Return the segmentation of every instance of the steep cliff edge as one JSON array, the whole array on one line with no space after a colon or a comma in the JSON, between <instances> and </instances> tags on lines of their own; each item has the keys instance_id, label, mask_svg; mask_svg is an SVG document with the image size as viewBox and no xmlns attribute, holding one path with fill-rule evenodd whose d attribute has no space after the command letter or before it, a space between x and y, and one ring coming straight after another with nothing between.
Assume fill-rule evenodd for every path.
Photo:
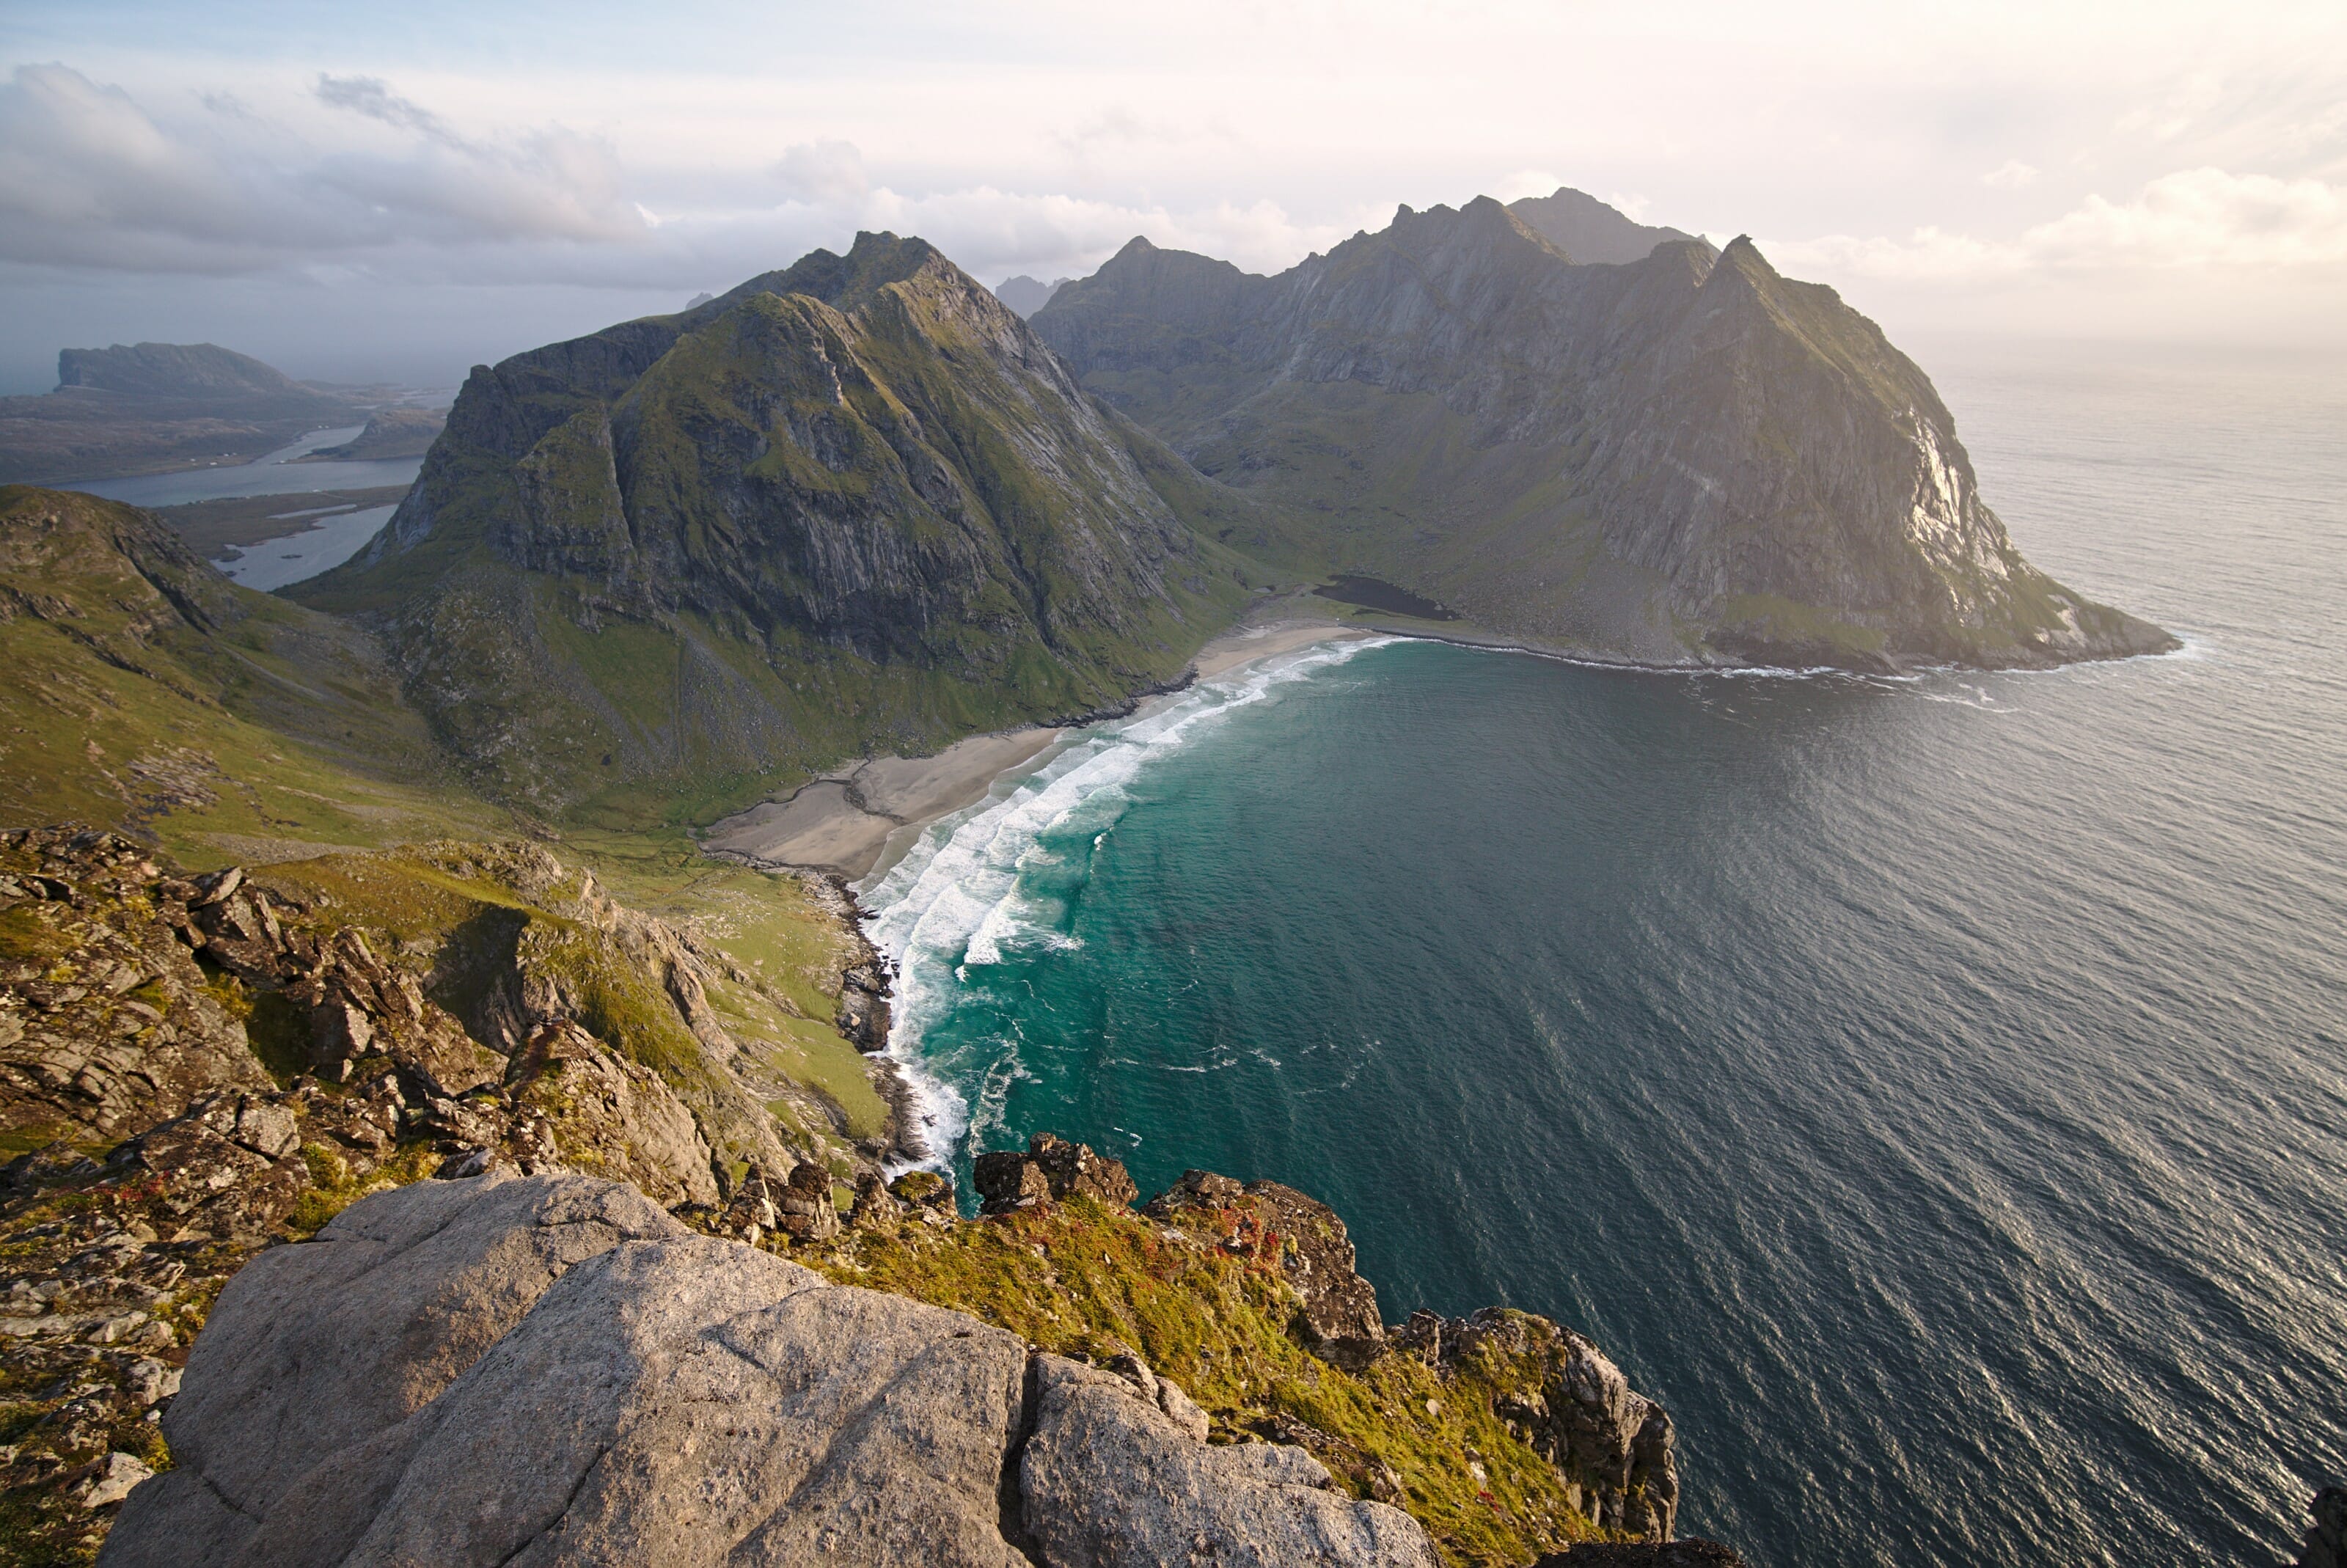
<instances>
[{"instance_id":1,"label":"steep cliff edge","mask_svg":"<svg viewBox=\"0 0 2347 1568\"><path fill-rule=\"evenodd\" d=\"M1269 278L1136 240L1092 277L1067 285L1032 320L1092 388L1162 436L1206 474L1284 508L1292 558L1378 576L1466 612L1490 628L1605 657L1668 663L1758 661L1884 669L1934 662L2034 667L2174 648L2166 632L2068 590L2027 564L1984 501L1950 415L1922 372L1829 289L1781 278L1746 238L1716 255L1698 242L1665 243L1627 265L1581 265L1495 200L1478 199L1459 210L1400 210L1392 224Z\"/></svg>"},{"instance_id":2,"label":"steep cliff edge","mask_svg":"<svg viewBox=\"0 0 2347 1568\"><path fill-rule=\"evenodd\" d=\"M727 793L868 750L917 750L976 730L1086 712L1168 679L1245 596L1237 566L1176 514L1185 491L1152 475L1148 438L1098 409L1024 322L924 241L866 233L845 258L822 251L677 316L650 318L475 369L409 496L378 538L351 563L292 591L302 603L366 618L394 649L410 694L485 791L551 815Z\"/></svg>"}]
</instances>

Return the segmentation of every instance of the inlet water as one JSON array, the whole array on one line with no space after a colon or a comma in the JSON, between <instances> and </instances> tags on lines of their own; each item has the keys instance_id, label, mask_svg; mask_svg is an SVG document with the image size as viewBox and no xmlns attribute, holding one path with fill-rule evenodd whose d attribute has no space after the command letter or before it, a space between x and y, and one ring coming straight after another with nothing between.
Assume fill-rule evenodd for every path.
<instances>
[{"instance_id":1,"label":"inlet water","mask_svg":"<svg viewBox=\"0 0 2347 1568\"><path fill-rule=\"evenodd\" d=\"M1051 1128L1122 1155L1146 1192L1192 1165L1291 1182L1347 1217L1388 1317L1505 1302L1590 1331L1678 1421L1690 1532L1719 1535L1767 1566L2273 1563L2286 1558L2316 1483L2347 1478L2347 394L2334 366L2077 364L1941 374L1993 498L2039 565L2187 637L2186 654L2051 673L1890 680L1636 675L1415 641L1312 651L1088 734L1035 774L931 833L865 890L903 976L897 1050L930 1075L930 1114L961 1156Z\"/></svg>"}]
</instances>

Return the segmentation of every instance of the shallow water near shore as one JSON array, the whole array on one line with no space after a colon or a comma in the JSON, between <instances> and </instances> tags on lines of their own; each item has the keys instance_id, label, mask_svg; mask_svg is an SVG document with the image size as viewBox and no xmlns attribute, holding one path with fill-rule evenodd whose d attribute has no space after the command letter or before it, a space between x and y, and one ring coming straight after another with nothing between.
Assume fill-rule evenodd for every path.
<instances>
[{"instance_id":1,"label":"shallow water near shore","mask_svg":"<svg viewBox=\"0 0 2347 1568\"><path fill-rule=\"evenodd\" d=\"M2041 674L1934 674L1910 681L1639 674L1416 641L1315 649L1209 682L1136 720L1088 733L995 799L938 825L863 894L902 973L897 1050L929 1074L931 1115L962 1156L1050 1127L1127 1158L1145 1192L1194 1165L1287 1181L1331 1202L1348 1221L1388 1317L1506 1302L1590 1331L1677 1419L1689 1532L1727 1538L1767 1567L2286 1561L2316 1483L2347 1478L2347 383L2332 365L1928 360L1998 507L2040 566L2185 636L2185 654Z\"/></svg>"}]
</instances>

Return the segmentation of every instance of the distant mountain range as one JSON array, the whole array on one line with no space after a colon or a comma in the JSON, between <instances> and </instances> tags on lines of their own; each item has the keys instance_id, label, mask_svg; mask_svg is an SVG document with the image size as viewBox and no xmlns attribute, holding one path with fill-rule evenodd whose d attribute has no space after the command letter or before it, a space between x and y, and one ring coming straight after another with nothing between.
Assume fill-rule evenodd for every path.
<instances>
[{"instance_id":1,"label":"distant mountain range","mask_svg":"<svg viewBox=\"0 0 2347 1568\"><path fill-rule=\"evenodd\" d=\"M1030 318L1072 280L1063 277L1049 284L1024 274L1007 279L993 291L999 299L1022 318Z\"/></svg>"},{"instance_id":2,"label":"distant mountain range","mask_svg":"<svg viewBox=\"0 0 2347 1568\"><path fill-rule=\"evenodd\" d=\"M0 398L0 482L89 478L159 471L218 461L241 462L280 446L312 430L356 422L385 397L378 389L326 388L298 383L261 361L214 344L145 343L60 351L57 388L46 395Z\"/></svg>"},{"instance_id":3,"label":"distant mountain range","mask_svg":"<svg viewBox=\"0 0 2347 1568\"><path fill-rule=\"evenodd\" d=\"M1204 475L1265 504L1276 528L1228 541L1276 562L1380 577L1506 633L1588 656L1660 663L1753 661L1885 669L1931 662L2035 666L2172 648L2165 632L2066 589L2025 562L1984 500L1950 415L1923 373L1829 289L1782 279L1746 238L1725 249L1644 228L1568 190L1518 208L1594 253L1621 258L1664 234L1634 261L1584 265L1523 215L1490 199L1412 212L1271 278L1136 238L1095 274L1061 289L1032 323L1090 389L1162 436Z\"/></svg>"}]
</instances>

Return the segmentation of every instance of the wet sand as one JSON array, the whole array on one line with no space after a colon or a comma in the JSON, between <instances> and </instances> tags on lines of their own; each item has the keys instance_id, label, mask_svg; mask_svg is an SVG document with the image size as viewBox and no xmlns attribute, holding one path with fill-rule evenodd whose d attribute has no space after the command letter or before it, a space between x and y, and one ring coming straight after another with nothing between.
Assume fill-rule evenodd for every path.
<instances>
[{"instance_id":1,"label":"wet sand","mask_svg":"<svg viewBox=\"0 0 2347 1568\"><path fill-rule=\"evenodd\" d=\"M968 738L928 758L876 757L825 774L781 800L765 802L717 822L701 839L704 852L760 866L820 870L856 879L871 872L895 833L925 825L981 800L998 778L1036 762L1067 730L1032 728ZM1190 665L1195 679L1212 679L1245 665L1319 641L1358 638L1371 633L1328 620L1299 619L1283 603L1269 620L1235 628L1208 641Z\"/></svg>"},{"instance_id":2,"label":"wet sand","mask_svg":"<svg viewBox=\"0 0 2347 1568\"><path fill-rule=\"evenodd\" d=\"M832 871L854 879L866 874L878 858L891 833L938 818L980 799L997 777L1038 757L1063 731L1038 728L971 737L928 758L877 757L812 782L784 800L766 802L716 823L702 840L703 850L759 864Z\"/></svg>"}]
</instances>

